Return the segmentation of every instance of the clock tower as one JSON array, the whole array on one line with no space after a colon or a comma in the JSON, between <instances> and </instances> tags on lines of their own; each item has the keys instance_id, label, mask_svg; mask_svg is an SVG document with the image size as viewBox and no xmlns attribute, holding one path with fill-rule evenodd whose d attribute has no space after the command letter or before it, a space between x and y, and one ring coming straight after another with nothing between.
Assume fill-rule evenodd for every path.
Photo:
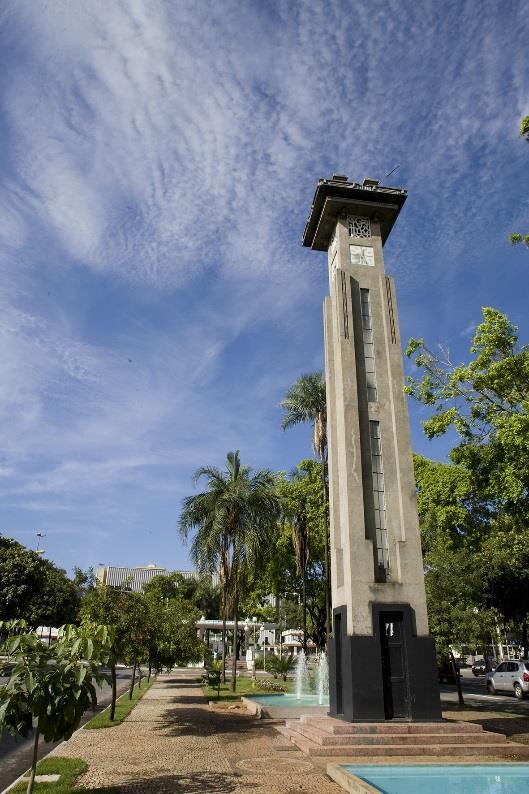
<instances>
[{"instance_id":1,"label":"clock tower","mask_svg":"<svg viewBox=\"0 0 529 794\"><path fill-rule=\"evenodd\" d=\"M334 175L332 179L318 181L302 244L327 253L330 295L324 301L325 362L327 399L332 605L332 635L329 639L330 681L330 715L349 721L415 720L426 721L441 719L435 645L429 634L414 477L394 280L384 272L383 246L406 199L406 190L381 186L376 180L365 179L363 183L349 182L346 176Z\"/></svg>"}]
</instances>

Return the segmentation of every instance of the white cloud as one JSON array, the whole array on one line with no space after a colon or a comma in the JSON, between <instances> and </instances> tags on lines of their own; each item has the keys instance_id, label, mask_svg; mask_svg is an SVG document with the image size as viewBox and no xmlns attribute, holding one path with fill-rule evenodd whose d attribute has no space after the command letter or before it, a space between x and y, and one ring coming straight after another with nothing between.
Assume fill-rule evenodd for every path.
<instances>
[{"instance_id":1,"label":"white cloud","mask_svg":"<svg viewBox=\"0 0 529 794\"><path fill-rule=\"evenodd\" d=\"M1 479L33 504L52 504L56 493L73 500L95 492L110 512L114 507L108 491L119 484L166 491L181 488L193 467L239 445L263 460L275 450L266 427L279 384L288 382L301 354L308 363L319 358L302 344L316 323L325 262L298 245L317 177L339 170L354 178L379 177L401 162L395 180L411 189L407 207L388 248L388 265L403 284L425 277L441 291L455 276L465 229L491 234L482 210L494 203L498 225L505 227L511 210L503 205L497 189L496 157L506 162L517 146L515 116L529 101L525 79L528 18L516 2L508 14L494 3L459 2L455 13L440 4L388 2L171 3L120 0L77 3L55 0L46 4L10 3L0 19L5 66L0 95L5 159L0 159L0 265L4 276L0 317L0 381ZM238 340L281 323L288 341L277 360L255 342L240 355L236 377L230 369L230 352ZM148 302L161 302L174 296L176 318L147 323ZM122 330L105 326L112 289L126 305ZM443 251L443 270L428 269L430 257ZM55 280L57 296L47 301L47 280ZM262 355L261 372L250 361Z\"/></svg>"}]
</instances>

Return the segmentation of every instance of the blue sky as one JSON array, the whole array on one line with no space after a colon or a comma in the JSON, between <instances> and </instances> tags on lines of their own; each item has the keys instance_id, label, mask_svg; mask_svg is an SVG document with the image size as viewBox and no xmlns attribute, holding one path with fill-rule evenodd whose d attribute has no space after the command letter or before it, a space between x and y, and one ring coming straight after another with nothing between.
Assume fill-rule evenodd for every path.
<instances>
[{"instance_id":1,"label":"blue sky","mask_svg":"<svg viewBox=\"0 0 529 794\"><path fill-rule=\"evenodd\" d=\"M400 163L389 183L409 189L409 199L386 247L386 267L396 278L403 340L413 335L448 344L456 358L463 355L483 304L506 310L528 342L529 251L511 248L505 239L511 231L529 231L529 147L518 135L520 117L529 112L529 17L525 2L376 2L190 2L78 0L3 1L0 11L0 303L0 531L34 546L36 530L45 533L46 554L66 569L98 563L189 565L175 528L182 497L190 493L192 470L204 463L222 465L227 451L238 447L246 464L288 470L311 451L309 428L282 433L278 403L293 379L322 365L321 303L327 289L325 255L301 248L300 239L317 179L339 171L353 179L380 178ZM414 449L437 458L446 454L446 442L428 443L421 434L421 410L410 406Z\"/></svg>"}]
</instances>

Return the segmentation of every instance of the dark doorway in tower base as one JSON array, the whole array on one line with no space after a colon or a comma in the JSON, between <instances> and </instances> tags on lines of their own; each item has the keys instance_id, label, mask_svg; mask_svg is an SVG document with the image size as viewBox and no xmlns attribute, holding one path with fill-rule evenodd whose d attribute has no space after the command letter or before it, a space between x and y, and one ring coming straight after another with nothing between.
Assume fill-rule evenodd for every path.
<instances>
[{"instance_id":1,"label":"dark doorway in tower base","mask_svg":"<svg viewBox=\"0 0 529 794\"><path fill-rule=\"evenodd\" d=\"M408 720L410 716L410 704L407 669L406 649L405 645L403 613L398 611L385 611L380 613L379 622L381 645L382 679L383 683L384 711L386 720L401 719Z\"/></svg>"},{"instance_id":2,"label":"dark doorway in tower base","mask_svg":"<svg viewBox=\"0 0 529 794\"><path fill-rule=\"evenodd\" d=\"M374 635L365 636L347 635L347 609L344 605L333 610L333 636L328 645L330 676L330 716L353 722L380 722L390 720L417 721L435 721L441 719L440 701L435 644L432 637L416 637L414 613L409 604L372 604Z\"/></svg>"}]
</instances>

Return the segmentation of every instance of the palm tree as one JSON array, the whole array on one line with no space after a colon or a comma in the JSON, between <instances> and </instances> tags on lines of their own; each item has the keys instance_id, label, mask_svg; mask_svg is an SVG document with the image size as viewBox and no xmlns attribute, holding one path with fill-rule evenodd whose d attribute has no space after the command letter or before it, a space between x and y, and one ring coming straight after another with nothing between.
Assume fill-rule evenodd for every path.
<instances>
[{"instance_id":1,"label":"palm tree","mask_svg":"<svg viewBox=\"0 0 529 794\"><path fill-rule=\"evenodd\" d=\"M285 411L281 423L282 429L285 430L297 424L308 422L312 423L312 443L314 451L318 457L321 465L323 494L325 510L325 538L324 567L326 599L326 625L327 637L330 633L330 609L331 605L330 592L330 569L329 548L327 462L327 418L325 382L322 371L301 375L298 379L288 390L280 405Z\"/></svg>"},{"instance_id":2,"label":"palm tree","mask_svg":"<svg viewBox=\"0 0 529 794\"><path fill-rule=\"evenodd\" d=\"M238 611L240 591L246 569L255 564L265 549L280 512L280 499L276 489L275 475L269 470L259 471L252 475L249 467L241 466L239 451L227 453L226 469L223 473L214 467L201 467L194 474L195 483L203 476L208 477L208 486L205 492L184 499L180 522L180 530L186 538L191 529L197 529L191 550L192 557L199 568L210 571L218 567L223 585L223 604L227 607L229 595L233 606L234 623L232 673L232 691L236 690L236 672L238 628ZM226 609L223 614L224 631Z\"/></svg>"},{"instance_id":3,"label":"palm tree","mask_svg":"<svg viewBox=\"0 0 529 794\"><path fill-rule=\"evenodd\" d=\"M191 557L197 569L202 573L212 573L217 570L222 589L222 678L225 683L225 672L226 624L228 604L228 596L231 580L231 568L229 556L229 547L230 541L227 528L219 528L215 521L216 506L226 484L226 475L215 467L205 466L196 470L193 476L193 483L196 484L201 477L208 477L207 491L187 497L183 501L179 524L180 532L186 540L190 531L195 528L196 532L191 548Z\"/></svg>"}]
</instances>

